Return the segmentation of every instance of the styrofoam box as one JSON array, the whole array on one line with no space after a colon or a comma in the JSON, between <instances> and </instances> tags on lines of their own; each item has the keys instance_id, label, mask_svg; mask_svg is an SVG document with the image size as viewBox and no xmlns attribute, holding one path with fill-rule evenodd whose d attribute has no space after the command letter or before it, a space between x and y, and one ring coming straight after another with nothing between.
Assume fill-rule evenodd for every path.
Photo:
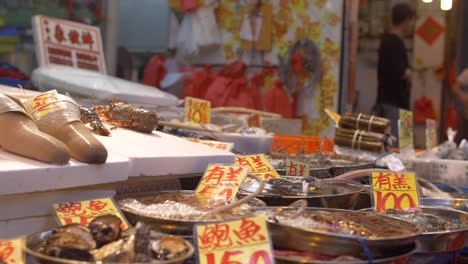
<instances>
[{"instance_id":1,"label":"styrofoam box","mask_svg":"<svg viewBox=\"0 0 468 264\"><path fill-rule=\"evenodd\" d=\"M406 164L407 169L415 172L417 176L428 180L434 182L439 182L452 185L459 186L468 186L468 161L452 160L431 159L413 158L408 158L403 160Z\"/></svg>"}]
</instances>

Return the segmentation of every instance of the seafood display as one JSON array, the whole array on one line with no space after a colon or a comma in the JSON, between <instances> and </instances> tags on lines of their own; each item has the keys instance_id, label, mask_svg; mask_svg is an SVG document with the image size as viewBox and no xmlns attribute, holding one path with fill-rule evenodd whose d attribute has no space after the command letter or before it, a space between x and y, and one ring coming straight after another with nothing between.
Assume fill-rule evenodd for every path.
<instances>
[{"instance_id":1,"label":"seafood display","mask_svg":"<svg viewBox=\"0 0 468 264\"><path fill-rule=\"evenodd\" d=\"M23 108L19 104L9 97L0 93L0 146L7 151L22 156L47 163L62 165L67 164L71 157L66 145L57 139L41 131L36 123L31 119Z\"/></svg>"},{"instance_id":2,"label":"seafood display","mask_svg":"<svg viewBox=\"0 0 468 264\"><path fill-rule=\"evenodd\" d=\"M326 252L327 256L336 257L346 255L362 258L366 258L362 243L365 243L374 258L382 258L391 256L397 252L407 252L414 249L414 245L417 237L421 231L417 225L405 221L368 212L333 209L307 208L300 209L287 207L268 207L258 209L255 214L264 216L268 219L270 232L275 249L314 252Z\"/></svg>"},{"instance_id":3,"label":"seafood display","mask_svg":"<svg viewBox=\"0 0 468 264\"><path fill-rule=\"evenodd\" d=\"M142 223L137 223L136 228L121 232L120 228L121 220L115 216L109 215L105 215L95 218L87 227L77 224L72 224L61 227L51 231L41 233L28 237L26 244L26 253L37 259L51 261L58 263L62 260L70 260L81 261L89 263L156 263L166 261L174 261L170 263L176 263L188 258L192 255L194 251L193 246L182 238L156 232L146 225Z\"/></svg>"},{"instance_id":4,"label":"seafood display","mask_svg":"<svg viewBox=\"0 0 468 264\"><path fill-rule=\"evenodd\" d=\"M93 130L93 131L99 135L105 136L109 136L110 134L109 130L105 127L98 116L94 111L83 106L79 106L80 113L80 117L81 121L85 124L89 124Z\"/></svg>"},{"instance_id":5,"label":"seafood display","mask_svg":"<svg viewBox=\"0 0 468 264\"><path fill-rule=\"evenodd\" d=\"M177 192L163 192L152 194L145 194L135 197L128 197L118 200L119 207L123 211L130 223L135 223L139 221L150 224L155 228L163 232L176 234L191 235L193 231L193 227L196 223L222 221L239 219L243 217L247 217L252 215L256 206L265 206L264 203L258 200L253 200L240 206L220 212L214 213L212 212L230 204L231 202L212 200L204 196L195 195L192 191L179 191Z\"/></svg>"},{"instance_id":6,"label":"seafood display","mask_svg":"<svg viewBox=\"0 0 468 264\"><path fill-rule=\"evenodd\" d=\"M412 212L393 210L388 210L383 214L411 222L420 226L425 233L436 232L454 231L463 229L468 230L468 215L461 219L454 218L443 214L431 212L425 212L421 210L412 211Z\"/></svg>"},{"instance_id":7,"label":"seafood display","mask_svg":"<svg viewBox=\"0 0 468 264\"><path fill-rule=\"evenodd\" d=\"M105 122L112 124L115 128L119 127L128 128L137 131L145 133L150 133L158 127L159 118L155 112L151 111L141 108L130 105L116 99L114 99L105 105L93 107L93 111L99 116L99 118Z\"/></svg>"}]
</instances>

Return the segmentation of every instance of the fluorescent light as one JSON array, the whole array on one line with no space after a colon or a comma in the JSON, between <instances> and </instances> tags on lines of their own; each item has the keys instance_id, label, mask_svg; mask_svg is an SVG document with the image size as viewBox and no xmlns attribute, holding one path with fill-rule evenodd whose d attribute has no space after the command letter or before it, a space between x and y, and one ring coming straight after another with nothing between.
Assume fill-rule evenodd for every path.
<instances>
[{"instance_id":1,"label":"fluorescent light","mask_svg":"<svg viewBox=\"0 0 468 264\"><path fill-rule=\"evenodd\" d=\"M421 0L425 3L431 3L433 1L431 0Z\"/></svg>"},{"instance_id":2,"label":"fluorescent light","mask_svg":"<svg viewBox=\"0 0 468 264\"><path fill-rule=\"evenodd\" d=\"M441 10L442 10L446 11L451 9L452 7L452 0L440 0L440 6Z\"/></svg>"}]
</instances>

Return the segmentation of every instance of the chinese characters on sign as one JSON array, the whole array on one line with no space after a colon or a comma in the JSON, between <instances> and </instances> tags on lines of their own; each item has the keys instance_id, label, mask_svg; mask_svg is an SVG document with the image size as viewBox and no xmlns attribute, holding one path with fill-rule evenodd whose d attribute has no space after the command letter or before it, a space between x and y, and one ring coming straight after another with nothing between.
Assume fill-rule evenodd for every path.
<instances>
[{"instance_id":1,"label":"chinese characters on sign","mask_svg":"<svg viewBox=\"0 0 468 264\"><path fill-rule=\"evenodd\" d=\"M215 148L223 150L230 151L233 149L234 145L234 143L228 143L216 141L207 140L203 140L192 138L185 138L190 141L199 143Z\"/></svg>"},{"instance_id":2,"label":"chinese characters on sign","mask_svg":"<svg viewBox=\"0 0 468 264\"><path fill-rule=\"evenodd\" d=\"M272 251L265 219L262 217L254 217L235 221L201 225L196 226L197 245L199 250L199 263L204 264L233 263L270 264L274 263Z\"/></svg>"},{"instance_id":3,"label":"chinese characters on sign","mask_svg":"<svg viewBox=\"0 0 468 264\"><path fill-rule=\"evenodd\" d=\"M413 208L419 205L419 201L416 186L416 178L414 173L387 172L374 172L372 175L372 181L373 199L374 207L377 212L384 212L389 209L402 210L406 210L410 208Z\"/></svg>"},{"instance_id":4,"label":"chinese characters on sign","mask_svg":"<svg viewBox=\"0 0 468 264\"><path fill-rule=\"evenodd\" d=\"M248 175L248 170L246 167L238 166L209 165L202 178L196 190L196 194L208 195L212 197L219 198L224 198L227 200L234 199L244 178Z\"/></svg>"},{"instance_id":5,"label":"chinese characters on sign","mask_svg":"<svg viewBox=\"0 0 468 264\"><path fill-rule=\"evenodd\" d=\"M210 116L211 102L209 101L191 97L186 97L185 100L185 121L190 123L199 124L207 124L211 122Z\"/></svg>"},{"instance_id":6,"label":"chinese characters on sign","mask_svg":"<svg viewBox=\"0 0 468 264\"><path fill-rule=\"evenodd\" d=\"M238 156L237 155L235 163L238 165L250 167L250 173L251 173L265 180L273 178L280 178L279 174L276 171L272 166L267 159L264 154L260 154L256 155Z\"/></svg>"},{"instance_id":7,"label":"chinese characters on sign","mask_svg":"<svg viewBox=\"0 0 468 264\"><path fill-rule=\"evenodd\" d=\"M399 144L400 152L404 155L410 154L414 151L413 142L414 141L413 136L413 114L412 112L401 109L400 108L399 131Z\"/></svg>"},{"instance_id":8,"label":"chinese characters on sign","mask_svg":"<svg viewBox=\"0 0 468 264\"><path fill-rule=\"evenodd\" d=\"M35 119L39 119L48 114L65 108L67 107L59 101L59 96L56 90L52 90L47 92L46 92L32 98L26 101L25 107L29 113L33 115Z\"/></svg>"},{"instance_id":9,"label":"chinese characters on sign","mask_svg":"<svg viewBox=\"0 0 468 264\"><path fill-rule=\"evenodd\" d=\"M310 167L309 163L300 162L292 159L286 159L286 175L289 176L295 176L308 177L309 175Z\"/></svg>"},{"instance_id":10,"label":"chinese characters on sign","mask_svg":"<svg viewBox=\"0 0 468 264\"><path fill-rule=\"evenodd\" d=\"M123 216L122 214L117 208L114 201L110 198L101 198L103 199L98 199L75 202L57 203L53 205L54 210L59 220L61 225L76 223L86 225L95 218L102 215L112 214L118 217L122 220L122 224L121 228L124 230L129 227L127 220Z\"/></svg>"},{"instance_id":11,"label":"chinese characters on sign","mask_svg":"<svg viewBox=\"0 0 468 264\"><path fill-rule=\"evenodd\" d=\"M5 241L0 241L0 262L3 262L9 264L19 264L26 263L24 257L23 252L24 240L21 238L16 238L18 239L14 239Z\"/></svg>"},{"instance_id":12,"label":"chinese characters on sign","mask_svg":"<svg viewBox=\"0 0 468 264\"><path fill-rule=\"evenodd\" d=\"M38 47L37 51L39 58L39 62L41 66L46 66L50 64L56 64L100 72L105 74L106 71L100 32L99 28L79 23L47 17L39 16L35 16L33 20L36 46Z\"/></svg>"}]
</instances>

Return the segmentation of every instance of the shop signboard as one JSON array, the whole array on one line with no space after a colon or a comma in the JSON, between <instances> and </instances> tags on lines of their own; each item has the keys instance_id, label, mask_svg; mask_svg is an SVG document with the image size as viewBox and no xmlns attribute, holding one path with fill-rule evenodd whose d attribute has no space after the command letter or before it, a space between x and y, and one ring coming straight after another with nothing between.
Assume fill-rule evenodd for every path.
<instances>
[{"instance_id":1,"label":"shop signboard","mask_svg":"<svg viewBox=\"0 0 468 264\"><path fill-rule=\"evenodd\" d=\"M405 172L372 172L372 182L371 180L373 194L372 199L374 209L378 212L384 212L389 209L400 210L405 210L419 206L419 200L416 186L417 184L415 173Z\"/></svg>"},{"instance_id":2,"label":"shop signboard","mask_svg":"<svg viewBox=\"0 0 468 264\"><path fill-rule=\"evenodd\" d=\"M273 254L270 237L265 218L260 216L256 217L246 218L240 220L208 224L202 224L195 226L194 232L196 236L196 242L198 250L198 263L203 264L234 263L269 264L274 263Z\"/></svg>"},{"instance_id":3,"label":"shop signboard","mask_svg":"<svg viewBox=\"0 0 468 264\"><path fill-rule=\"evenodd\" d=\"M293 176L308 177L309 175L310 168L310 164L305 162L301 162L293 159L286 159L286 175L289 176Z\"/></svg>"},{"instance_id":4,"label":"shop signboard","mask_svg":"<svg viewBox=\"0 0 468 264\"><path fill-rule=\"evenodd\" d=\"M190 97L186 97L185 100L185 122L187 122L195 124L209 124L211 120L210 114L211 108L211 102L206 100Z\"/></svg>"},{"instance_id":5,"label":"shop signboard","mask_svg":"<svg viewBox=\"0 0 468 264\"><path fill-rule=\"evenodd\" d=\"M246 166L250 169L250 173L254 174L264 180L267 180L273 178L281 178L277 172L269 162L264 154L257 154L255 155L251 155L237 156L235 162L237 165Z\"/></svg>"},{"instance_id":6,"label":"shop signboard","mask_svg":"<svg viewBox=\"0 0 468 264\"><path fill-rule=\"evenodd\" d=\"M102 44L100 29L97 27L60 19L43 16L33 16L33 30L38 61L40 66L58 65L94 71L106 74L106 69Z\"/></svg>"},{"instance_id":7,"label":"shop signboard","mask_svg":"<svg viewBox=\"0 0 468 264\"><path fill-rule=\"evenodd\" d=\"M24 253L23 246L24 248L24 239L21 237L17 238L16 238L9 240L0 240L0 263L13 264L21 264L26 263Z\"/></svg>"},{"instance_id":8,"label":"shop signboard","mask_svg":"<svg viewBox=\"0 0 468 264\"><path fill-rule=\"evenodd\" d=\"M196 189L195 193L202 195L208 195L216 199L223 199L230 200L235 198L238 191L242 182L248 173L248 168L244 166L214 164L210 164L206 170L199 184Z\"/></svg>"},{"instance_id":9,"label":"shop signboard","mask_svg":"<svg viewBox=\"0 0 468 264\"><path fill-rule=\"evenodd\" d=\"M103 198L99 199L71 202L61 202L53 204L53 208L58 220L60 225L65 225L75 223L81 224L86 226L95 218L99 216L112 214L118 217L122 220L121 228L124 230L128 228L129 226L128 222L116 205L115 201L111 198Z\"/></svg>"}]
</instances>

